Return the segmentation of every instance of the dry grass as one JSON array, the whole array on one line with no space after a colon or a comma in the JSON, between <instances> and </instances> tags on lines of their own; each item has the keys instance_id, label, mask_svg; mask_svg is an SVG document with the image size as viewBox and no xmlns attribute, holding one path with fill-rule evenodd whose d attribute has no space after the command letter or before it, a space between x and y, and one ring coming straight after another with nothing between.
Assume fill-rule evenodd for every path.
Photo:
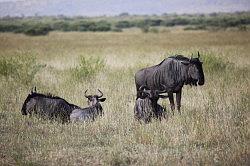
<instances>
[{"instance_id":1,"label":"dry grass","mask_svg":"<svg viewBox=\"0 0 250 166\"><path fill-rule=\"evenodd\" d=\"M77 33L73 32L67 33L56 32L42 37L30 37L14 34L0 34L0 57L35 56L38 63L47 65L35 75L34 80L28 84L22 84L19 80L11 79L1 76L0 81L1 104L0 111L0 165L110 165L229 165L249 165L250 149L249 119L250 115L250 85L250 32L207 32L197 31L193 32L175 31L169 31L165 33L149 34L128 31L123 33ZM179 54L190 55L198 50L203 54L206 80L204 87L191 87L186 86L183 90L182 115L169 116L166 120L145 125L138 124L133 117L133 109L135 97L134 74L140 68L158 63L165 57L172 54ZM30 89L35 84L40 92L50 92L82 107L87 105L83 95L84 89L89 89L94 94L99 87L108 99L103 104L105 116L92 123L63 125L56 122L49 122L32 117L23 117L20 112L22 104ZM77 80L71 77L70 69L76 65L80 56L91 57L100 57L104 59L106 65L104 70L100 71L96 76L87 79ZM168 107L168 101L160 101ZM215 65L224 64L221 68Z\"/></svg>"}]
</instances>

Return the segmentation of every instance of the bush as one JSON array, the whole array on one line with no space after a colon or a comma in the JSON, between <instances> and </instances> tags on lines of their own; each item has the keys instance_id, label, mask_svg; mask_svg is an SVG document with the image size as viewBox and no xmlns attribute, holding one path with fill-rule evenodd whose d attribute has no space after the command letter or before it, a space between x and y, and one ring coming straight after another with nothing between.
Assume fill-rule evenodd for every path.
<instances>
[{"instance_id":1,"label":"bush","mask_svg":"<svg viewBox=\"0 0 250 166\"><path fill-rule=\"evenodd\" d=\"M49 25L42 24L38 24L36 25L32 25L26 29L24 30L24 34L31 36L47 35L52 29Z\"/></svg>"},{"instance_id":2,"label":"bush","mask_svg":"<svg viewBox=\"0 0 250 166\"><path fill-rule=\"evenodd\" d=\"M120 28L113 28L112 31L115 32L121 32L124 31Z\"/></svg>"},{"instance_id":3,"label":"bush","mask_svg":"<svg viewBox=\"0 0 250 166\"><path fill-rule=\"evenodd\" d=\"M89 77L93 77L94 76L105 67L105 65L104 60L99 57L93 58L94 57L87 58L83 56L81 56L79 61L79 65L74 68L71 69L72 76L77 79L81 79Z\"/></svg>"},{"instance_id":4,"label":"bush","mask_svg":"<svg viewBox=\"0 0 250 166\"><path fill-rule=\"evenodd\" d=\"M129 28L133 26L133 24L131 22L127 21L118 21L115 25L116 28Z\"/></svg>"},{"instance_id":5,"label":"bush","mask_svg":"<svg viewBox=\"0 0 250 166\"><path fill-rule=\"evenodd\" d=\"M159 30L156 28L150 28L149 31L153 33L159 33Z\"/></svg>"},{"instance_id":6,"label":"bush","mask_svg":"<svg viewBox=\"0 0 250 166\"><path fill-rule=\"evenodd\" d=\"M238 25L238 30L241 31L247 31L247 27L244 25L240 25L239 27Z\"/></svg>"},{"instance_id":7,"label":"bush","mask_svg":"<svg viewBox=\"0 0 250 166\"><path fill-rule=\"evenodd\" d=\"M70 30L73 31L95 31L93 32L98 31L110 31L111 29L111 24L105 21L100 21L96 22L90 21L78 21L80 22L76 22L70 25Z\"/></svg>"},{"instance_id":8,"label":"bush","mask_svg":"<svg viewBox=\"0 0 250 166\"><path fill-rule=\"evenodd\" d=\"M68 22L64 21L57 21L53 23L52 23L51 27L53 30L66 31L70 31L70 26Z\"/></svg>"},{"instance_id":9,"label":"bush","mask_svg":"<svg viewBox=\"0 0 250 166\"><path fill-rule=\"evenodd\" d=\"M204 25L198 25L196 26L188 26L183 29L185 30L205 30L208 28Z\"/></svg>"},{"instance_id":10,"label":"bush","mask_svg":"<svg viewBox=\"0 0 250 166\"><path fill-rule=\"evenodd\" d=\"M210 73L217 73L217 72L221 73L227 71L232 70L234 66L233 64L228 62L224 62L222 58L209 54L204 54L206 55L202 55L202 59L204 66L205 70L209 72Z\"/></svg>"},{"instance_id":11,"label":"bush","mask_svg":"<svg viewBox=\"0 0 250 166\"><path fill-rule=\"evenodd\" d=\"M149 26L142 26L141 29L143 33L148 33L149 31Z\"/></svg>"},{"instance_id":12,"label":"bush","mask_svg":"<svg viewBox=\"0 0 250 166\"><path fill-rule=\"evenodd\" d=\"M0 32L14 32L18 31L21 27L21 25L15 24L0 24Z\"/></svg>"},{"instance_id":13,"label":"bush","mask_svg":"<svg viewBox=\"0 0 250 166\"><path fill-rule=\"evenodd\" d=\"M8 80L12 80L18 82L22 83L20 84L30 85L32 82L36 74L41 68L46 67L36 62L36 58L33 56L25 56L21 55L23 56L13 57L1 57L0 60L0 75L4 77Z\"/></svg>"},{"instance_id":14,"label":"bush","mask_svg":"<svg viewBox=\"0 0 250 166\"><path fill-rule=\"evenodd\" d=\"M96 23L95 24L95 29L92 31L110 31L111 29L111 24L106 21L100 21Z\"/></svg>"},{"instance_id":15,"label":"bush","mask_svg":"<svg viewBox=\"0 0 250 166\"><path fill-rule=\"evenodd\" d=\"M190 24L190 20L186 18L178 17L175 18L172 18L161 22L161 25L168 26L185 25L186 25Z\"/></svg>"}]
</instances>

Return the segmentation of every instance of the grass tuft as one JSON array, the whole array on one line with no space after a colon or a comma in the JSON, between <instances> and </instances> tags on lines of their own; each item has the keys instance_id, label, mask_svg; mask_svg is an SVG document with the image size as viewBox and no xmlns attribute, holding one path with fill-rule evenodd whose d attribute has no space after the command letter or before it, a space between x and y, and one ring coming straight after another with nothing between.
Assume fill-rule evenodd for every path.
<instances>
[{"instance_id":1,"label":"grass tuft","mask_svg":"<svg viewBox=\"0 0 250 166\"><path fill-rule=\"evenodd\" d=\"M98 57L89 57L81 56L79 59L79 63L76 67L72 68L71 67L71 71L73 78L74 78L78 80L85 79L90 77L94 77L97 73L104 69L105 65L104 60L102 58Z\"/></svg>"}]
</instances>

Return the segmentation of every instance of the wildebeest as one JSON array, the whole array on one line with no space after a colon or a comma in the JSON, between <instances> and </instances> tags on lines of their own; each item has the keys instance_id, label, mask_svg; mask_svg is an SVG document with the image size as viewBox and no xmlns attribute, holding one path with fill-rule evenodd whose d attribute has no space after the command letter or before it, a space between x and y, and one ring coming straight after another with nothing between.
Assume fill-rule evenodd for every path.
<instances>
[{"instance_id":1,"label":"wildebeest","mask_svg":"<svg viewBox=\"0 0 250 166\"><path fill-rule=\"evenodd\" d=\"M86 121L90 120L94 121L96 117L104 115L103 114L103 110L101 105L100 102L104 102L106 99L107 98L102 98L103 94L99 89L98 90L100 93L100 95L87 95L87 89L85 92L85 96L88 100L88 103L89 107L84 108L80 108L73 110L73 111L70 116L70 121L74 122L79 121L83 122Z\"/></svg>"},{"instance_id":2,"label":"wildebeest","mask_svg":"<svg viewBox=\"0 0 250 166\"><path fill-rule=\"evenodd\" d=\"M140 97L137 98L136 101L134 109L135 118L138 120L142 120L146 123L150 122L152 118L161 119L163 116L165 119L165 110L162 106L157 103L160 97L161 98L167 98L168 96L163 95L159 94L165 91L153 90L147 90L145 86L141 86L139 89L140 93L141 93Z\"/></svg>"},{"instance_id":3,"label":"wildebeest","mask_svg":"<svg viewBox=\"0 0 250 166\"><path fill-rule=\"evenodd\" d=\"M161 84L166 86L165 92L169 93L168 94L171 108L173 115L175 107L173 93L176 93L176 99L178 112L180 113L181 101L182 87L187 84L192 85L203 85L205 81L203 70L202 63L199 59L200 55L198 51L198 58L188 58L181 55L172 56L163 60L160 64L142 69L138 71L135 75L135 81L137 92L137 98L140 94L139 88L144 85L148 88L152 90L163 90Z\"/></svg>"},{"instance_id":4,"label":"wildebeest","mask_svg":"<svg viewBox=\"0 0 250 166\"><path fill-rule=\"evenodd\" d=\"M31 92L27 97L21 109L22 115L29 115L36 114L41 116L42 117L50 119L55 119L60 121L64 123L69 121L71 112L75 109L79 109L80 107L73 104L68 103L66 100L59 97L50 95L51 94L46 95L44 94L38 93L35 91L31 91Z\"/></svg>"}]
</instances>

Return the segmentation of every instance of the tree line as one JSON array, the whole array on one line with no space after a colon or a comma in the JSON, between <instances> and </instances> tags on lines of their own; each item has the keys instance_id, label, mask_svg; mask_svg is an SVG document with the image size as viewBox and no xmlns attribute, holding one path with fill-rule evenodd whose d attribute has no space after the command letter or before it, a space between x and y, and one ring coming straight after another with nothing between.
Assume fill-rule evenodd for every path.
<instances>
[{"instance_id":1,"label":"tree line","mask_svg":"<svg viewBox=\"0 0 250 166\"><path fill-rule=\"evenodd\" d=\"M148 16L143 16L129 15L129 14L110 17L89 18L87 17L69 17L61 16L41 17L37 16L31 17L4 17L0 19L0 32L6 32L23 33L27 35L45 35L52 31L74 31L87 32L85 31L100 32L111 31L122 32L123 29L127 28L136 27L145 30L150 27L165 26L163 27L185 26L185 30L207 29L210 27L215 27L219 29L225 29L229 27L239 27L243 30L246 30L248 25L250 25L250 12L237 12L235 13L222 13L200 14L184 14L180 15L172 14L164 14L160 16L154 16L156 15Z\"/></svg>"}]
</instances>

